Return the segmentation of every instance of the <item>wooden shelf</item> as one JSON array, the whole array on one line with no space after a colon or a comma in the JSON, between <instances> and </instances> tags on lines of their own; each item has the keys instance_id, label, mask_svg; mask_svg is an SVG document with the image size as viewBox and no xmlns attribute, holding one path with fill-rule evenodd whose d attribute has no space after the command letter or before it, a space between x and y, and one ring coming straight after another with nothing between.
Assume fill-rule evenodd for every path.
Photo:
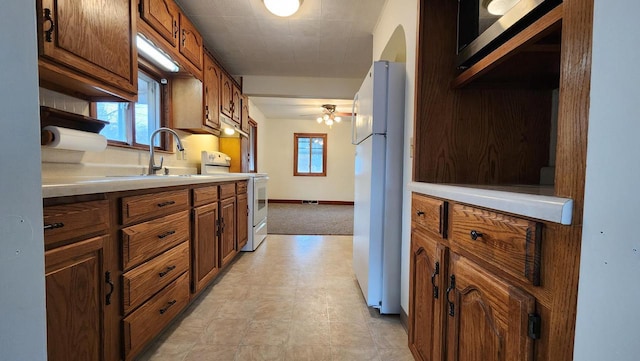
<instances>
[{"instance_id":1,"label":"wooden shelf","mask_svg":"<svg viewBox=\"0 0 640 361\"><path fill-rule=\"evenodd\" d=\"M538 43L542 40L558 32L561 27L563 12L563 4L560 4L509 40L461 73L452 81L451 86L455 88L461 88L486 75L496 68L509 60L518 60L513 62L517 66L509 65L504 75L499 74L490 82L500 82L508 78L512 79L517 73L513 68L522 67L521 74L542 74L553 73L555 69L559 69L560 45L554 44ZM536 52L535 61L531 61L532 56L531 52ZM539 57L549 61L540 61ZM532 72L531 67L537 67ZM545 76L539 77L544 81ZM522 81L529 81L531 77Z\"/></svg>"}]
</instances>

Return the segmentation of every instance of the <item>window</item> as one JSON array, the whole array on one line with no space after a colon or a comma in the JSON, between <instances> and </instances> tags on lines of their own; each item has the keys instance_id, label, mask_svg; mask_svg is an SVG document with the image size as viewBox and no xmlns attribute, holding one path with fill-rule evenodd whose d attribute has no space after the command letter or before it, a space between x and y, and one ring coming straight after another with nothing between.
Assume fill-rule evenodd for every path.
<instances>
[{"instance_id":1,"label":"window","mask_svg":"<svg viewBox=\"0 0 640 361\"><path fill-rule=\"evenodd\" d=\"M327 134L294 133L294 176L326 176Z\"/></svg>"},{"instance_id":2,"label":"window","mask_svg":"<svg viewBox=\"0 0 640 361\"><path fill-rule=\"evenodd\" d=\"M162 121L161 111L162 107L161 85L159 81L139 70L138 77L138 100L136 103L118 102L99 102L95 103L95 110L96 118L110 122L110 124L106 125L101 132L113 144L117 144L126 145L134 147L148 147L151 133L155 130L161 127ZM162 147L161 137L156 137L154 146L158 147Z\"/></svg>"}]
</instances>

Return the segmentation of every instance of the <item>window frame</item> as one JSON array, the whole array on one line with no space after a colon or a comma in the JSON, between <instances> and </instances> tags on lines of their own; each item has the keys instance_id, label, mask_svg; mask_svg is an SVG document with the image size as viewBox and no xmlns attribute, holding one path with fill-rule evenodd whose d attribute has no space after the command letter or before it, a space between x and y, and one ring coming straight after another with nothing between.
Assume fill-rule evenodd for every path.
<instances>
[{"instance_id":1,"label":"window frame","mask_svg":"<svg viewBox=\"0 0 640 361\"><path fill-rule=\"evenodd\" d=\"M159 127L170 127L168 107L171 102L169 89L170 81L166 75L161 71L151 66L140 63L138 66L138 73L141 73L159 83L160 99L159 113L160 119L160 123ZM149 145L138 143L135 134L135 102L123 102L129 104L126 110L127 116L126 129L127 141L123 141L107 139L108 145L117 147L144 150L149 150ZM158 134L160 145L153 148L157 151L171 153L173 148L171 140L166 133ZM97 116L97 102L90 102L90 113L93 118Z\"/></svg>"},{"instance_id":2,"label":"window frame","mask_svg":"<svg viewBox=\"0 0 640 361\"><path fill-rule=\"evenodd\" d=\"M293 166L293 175L296 176L327 177L327 156L328 152L327 150L328 146L327 141L327 133L294 133L294 143ZM298 172L298 160L299 156L298 149L298 140L301 138L309 138L311 143L311 138L322 138L323 142L322 147L322 152L323 156L322 163L322 172L317 173L307 172ZM310 151L309 157L311 157L311 153ZM311 165L311 159L310 162Z\"/></svg>"}]
</instances>

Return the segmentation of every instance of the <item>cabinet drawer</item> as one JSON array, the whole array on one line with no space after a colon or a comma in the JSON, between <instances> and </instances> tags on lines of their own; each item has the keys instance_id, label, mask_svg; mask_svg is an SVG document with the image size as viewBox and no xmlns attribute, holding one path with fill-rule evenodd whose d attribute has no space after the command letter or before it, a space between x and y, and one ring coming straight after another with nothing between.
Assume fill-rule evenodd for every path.
<instances>
[{"instance_id":1,"label":"cabinet drawer","mask_svg":"<svg viewBox=\"0 0 640 361\"><path fill-rule=\"evenodd\" d=\"M448 203L444 201L427 197L414 193L412 196L412 203L411 207L412 221L415 225L419 226L427 230L440 235L445 239L447 235L447 219L448 213L447 211Z\"/></svg>"},{"instance_id":2,"label":"cabinet drawer","mask_svg":"<svg viewBox=\"0 0 640 361\"><path fill-rule=\"evenodd\" d=\"M158 216L170 214L180 210L185 209L189 206L188 189L172 191L149 194L137 196L126 197L122 199L122 223L127 224L133 222L147 219Z\"/></svg>"},{"instance_id":3,"label":"cabinet drawer","mask_svg":"<svg viewBox=\"0 0 640 361\"><path fill-rule=\"evenodd\" d=\"M50 246L60 242L91 234L97 234L102 233L107 230L109 226L108 221L108 203L105 199L97 201L83 202L65 205L49 206L43 208L44 222L44 234L45 248L51 248Z\"/></svg>"},{"instance_id":4,"label":"cabinet drawer","mask_svg":"<svg viewBox=\"0 0 640 361\"><path fill-rule=\"evenodd\" d=\"M123 276L123 304L125 313L129 312L172 281L179 275L189 269L189 242L183 242L183 243L147 262L127 272Z\"/></svg>"},{"instance_id":5,"label":"cabinet drawer","mask_svg":"<svg viewBox=\"0 0 640 361\"><path fill-rule=\"evenodd\" d=\"M198 188L193 189L193 196L194 206L196 207L201 205L210 203L214 202L218 200L218 185L214 186L210 186Z\"/></svg>"},{"instance_id":6,"label":"cabinet drawer","mask_svg":"<svg viewBox=\"0 0 640 361\"><path fill-rule=\"evenodd\" d=\"M453 251L464 250L501 269L511 275L519 279L536 285L540 285L540 265L542 224L489 211L456 204L453 208L452 214L451 247Z\"/></svg>"},{"instance_id":7,"label":"cabinet drawer","mask_svg":"<svg viewBox=\"0 0 640 361\"><path fill-rule=\"evenodd\" d=\"M184 211L177 214L160 218L125 228L122 230L123 260L123 269L127 270L153 257L178 244L189 239L189 211Z\"/></svg>"},{"instance_id":8,"label":"cabinet drawer","mask_svg":"<svg viewBox=\"0 0 640 361\"><path fill-rule=\"evenodd\" d=\"M189 298L189 291L188 272L183 274L134 312L123 319L125 359L130 361L137 353L141 351L148 341L155 337L167 324L173 320L184 307L188 304Z\"/></svg>"},{"instance_id":9,"label":"cabinet drawer","mask_svg":"<svg viewBox=\"0 0 640 361\"><path fill-rule=\"evenodd\" d=\"M247 192L247 181L244 181L236 183L236 193L238 194L242 194Z\"/></svg>"},{"instance_id":10,"label":"cabinet drawer","mask_svg":"<svg viewBox=\"0 0 640 361\"><path fill-rule=\"evenodd\" d=\"M236 190L235 183L230 183L226 184L221 184L219 187L219 191L220 199L224 199L235 196L236 192Z\"/></svg>"}]
</instances>

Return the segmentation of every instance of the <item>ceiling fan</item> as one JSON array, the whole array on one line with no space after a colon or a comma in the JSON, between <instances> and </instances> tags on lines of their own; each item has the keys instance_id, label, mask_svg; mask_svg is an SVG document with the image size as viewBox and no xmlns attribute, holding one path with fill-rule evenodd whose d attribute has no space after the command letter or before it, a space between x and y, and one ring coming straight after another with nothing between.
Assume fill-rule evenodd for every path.
<instances>
[{"instance_id":1,"label":"ceiling fan","mask_svg":"<svg viewBox=\"0 0 640 361\"><path fill-rule=\"evenodd\" d=\"M336 112L336 104L322 104L322 115L315 120L319 123L324 123L330 127L335 123L340 123L343 117L352 116L352 113L340 112Z\"/></svg>"}]
</instances>

